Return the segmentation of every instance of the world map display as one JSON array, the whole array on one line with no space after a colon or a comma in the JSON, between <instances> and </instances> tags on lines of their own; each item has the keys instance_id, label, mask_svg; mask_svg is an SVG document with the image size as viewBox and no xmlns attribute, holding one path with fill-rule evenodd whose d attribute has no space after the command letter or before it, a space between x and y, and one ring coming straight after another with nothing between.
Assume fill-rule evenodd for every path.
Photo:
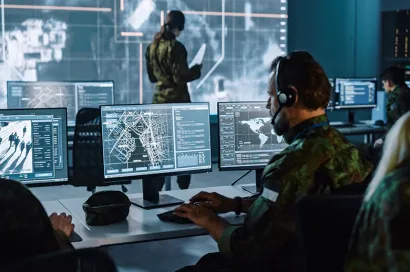
<instances>
[{"instance_id":1,"label":"world map display","mask_svg":"<svg viewBox=\"0 0 410 272\"><path fill-rule=\"evenodd\" d=\"M283 149L285 144L283 139L284 138L275 134L271 122L271 117L263 116L257 117L256 114L246 114L242 113L237 116L235 121L236 125L235 124L236 146L236 151L257 151L276 150Z\"/></svg>"},{"instance_id":2,"label":"world map display","mask_svg":"<svg viewBox=\"0 0 410 272\"><path fill-rule=\"evenodd\" d=\"M270 137L275 136L278 143L282 143L283 139L283 137L282 136L278 136L275 134L271 125L271 118L267 117L265 118L255 118L251 119L248 121L240 121L241 124L249 126L249 129L256 134L257 134L260 141L259 145L260 149L263 149L265 144L267 143Z\"/></svg>"}]
</instances>

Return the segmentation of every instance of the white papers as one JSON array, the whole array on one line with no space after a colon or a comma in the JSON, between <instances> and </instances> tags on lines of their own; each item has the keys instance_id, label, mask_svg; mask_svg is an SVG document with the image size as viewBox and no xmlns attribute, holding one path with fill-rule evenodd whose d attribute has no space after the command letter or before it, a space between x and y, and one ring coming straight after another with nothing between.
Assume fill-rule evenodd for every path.
<instances>
[{"instance_id":1,"label":"white papers","mask_svg":"<svg viewBox=\"0 0 410 272\"><path fill-rule=\"evenodd\" d=\"M206 45L204 42L192 61L191 62L189 66L189 68L192 68L193 66L199 64L197 65L202 64L206 50Z\"/></svg>"}]
</instances>

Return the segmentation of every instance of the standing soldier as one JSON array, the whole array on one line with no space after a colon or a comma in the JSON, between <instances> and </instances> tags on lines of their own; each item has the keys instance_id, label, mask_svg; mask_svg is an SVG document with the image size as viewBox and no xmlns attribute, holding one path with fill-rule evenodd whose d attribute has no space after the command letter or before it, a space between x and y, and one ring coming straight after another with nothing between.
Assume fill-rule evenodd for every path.
<instances>
[{"instance_id":1,"label":"standing soldier","mask_svg":"<svg viewBox=\"0 0 410 272\"><path fill-rule=\"evenodd\" d=\"M200 78L202 65L196 65L191 68L188 67L187 58L187 52L184 45L176 39L184 29L185 21L185 15L180 11L173 10L169 12L165 21L165 25L161 27L161 31L154 36L154 40L148 47L146 53L147 69L149 78L152 83L156 83L156 88L153 96L152 103L156 104L161 103L182 103L191 102L189 93L187 83ZM177 181L181 189L188 189L190 182L190 175L178 177ZM161 189L165 181L165 177L158 180Z\"/></svg>"}]
</instances>

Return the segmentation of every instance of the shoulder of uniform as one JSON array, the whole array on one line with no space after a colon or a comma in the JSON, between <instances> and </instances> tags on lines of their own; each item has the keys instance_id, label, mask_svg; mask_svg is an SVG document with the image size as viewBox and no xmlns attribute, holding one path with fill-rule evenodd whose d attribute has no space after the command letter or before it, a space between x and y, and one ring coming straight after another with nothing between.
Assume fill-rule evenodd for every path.
<instances>
[{"instance_id":1,"label":"shoulder of uniform","mask_svg":"<svg viewBox=\"0 0 410 272\"><path fill-rule=\"evenodd\" d=\"M299 140L293 143L282 152L274 157L273 158L272 163L267 166L266 172L276 176L286 175L287 172L298 171L308 172L309 171L313 172L317 169L324 163L338 154L343 155L340 151L347 150L352 150L356 148L342 137L344 136L338 135L338 130L324 135L319 134L314 137ZM351 154L351 152L345 152L343 153Z\"/></svg>"},{"instance_id":2,"label":"shoulder of uniform","mask_svg":"<svg viewBox=\"0 0 410 272\"><path fill-rule=\"evenodd\" d=\"M175 41L174 50L178 50L180 52L187 52L185 46L180 42L176 40Z\"/></svg>"}]
</instances>

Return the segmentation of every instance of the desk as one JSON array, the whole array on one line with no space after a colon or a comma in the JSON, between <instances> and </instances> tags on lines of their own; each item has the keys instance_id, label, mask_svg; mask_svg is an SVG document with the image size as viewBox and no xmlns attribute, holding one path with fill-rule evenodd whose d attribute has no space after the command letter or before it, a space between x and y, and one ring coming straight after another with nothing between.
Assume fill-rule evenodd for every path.
<instances>
[{"instance_id":1,"label":"desk","mask_svg":"<svg viewBox=\"0 0 410 272\"><path fill-rule=\"evenodd\" d=\"M353 135L365 135L365 143L369 144L374 142L374 138L373 140L375 134L383 134L387 131L387 127L374 126L362 124L356 124L352 127L347 127L341 128L333 127L339 130L342 134L346 136Z\"/></svg>"},{"instance_id":2,"label":"desk","mask_svg":"<svg viewBox=\"0 0 410 272\"><path fill-rule=\"evenodd\" d=\"M74 247L84 247L83 244L98 246L106 246L130 243L145 242L186 237L202 235L209 233L204 229L192 224L179 224L163 222L158 219L157 214L175 208L175 207L162 208L150 210L145 210L131 204L129 215L126 221L106 226L80 226L79 230L76 226L75 230L82 238L84 242L73 243ZM217 192L228 197L233 197L237 196L246 197L251 195L239 187L223 186L225 187L213 187L202 189L195 189L171 191L165 193L182 200L187 201L194 195L202 191L213 192ZM86 200L86 198L59 200L62 205L68 209L73 216L80 221L85 222L85 214L82 209L82 205ZM242 224L245 217L244 215L238 217L233 213L221 215L232 224ZM129 195L130 199L143 196L140 194ZM90 231L85 231L86 227Z\"/></svg>"},{"instance_id":3,"label":"desk","mask_svg":"<svg viewBox=\"0 0 410 272\"><path fill-rule=\"evenodd\" d=\"M83 241L72 244L77 248L84 248L97 247L98 245L95 241L89 240L86 241L83 237L86 237L88 232L90 231L87 225L82 222L67 209L58 201L44 201L46 202L42 202L42 204L48 215L50 215L55 212L55 213L59 214L64 212L65 213L72 216L73 218L72 222L75 226L75 232L79 234L83 239Z\"/></svg>"}]
</instances>

